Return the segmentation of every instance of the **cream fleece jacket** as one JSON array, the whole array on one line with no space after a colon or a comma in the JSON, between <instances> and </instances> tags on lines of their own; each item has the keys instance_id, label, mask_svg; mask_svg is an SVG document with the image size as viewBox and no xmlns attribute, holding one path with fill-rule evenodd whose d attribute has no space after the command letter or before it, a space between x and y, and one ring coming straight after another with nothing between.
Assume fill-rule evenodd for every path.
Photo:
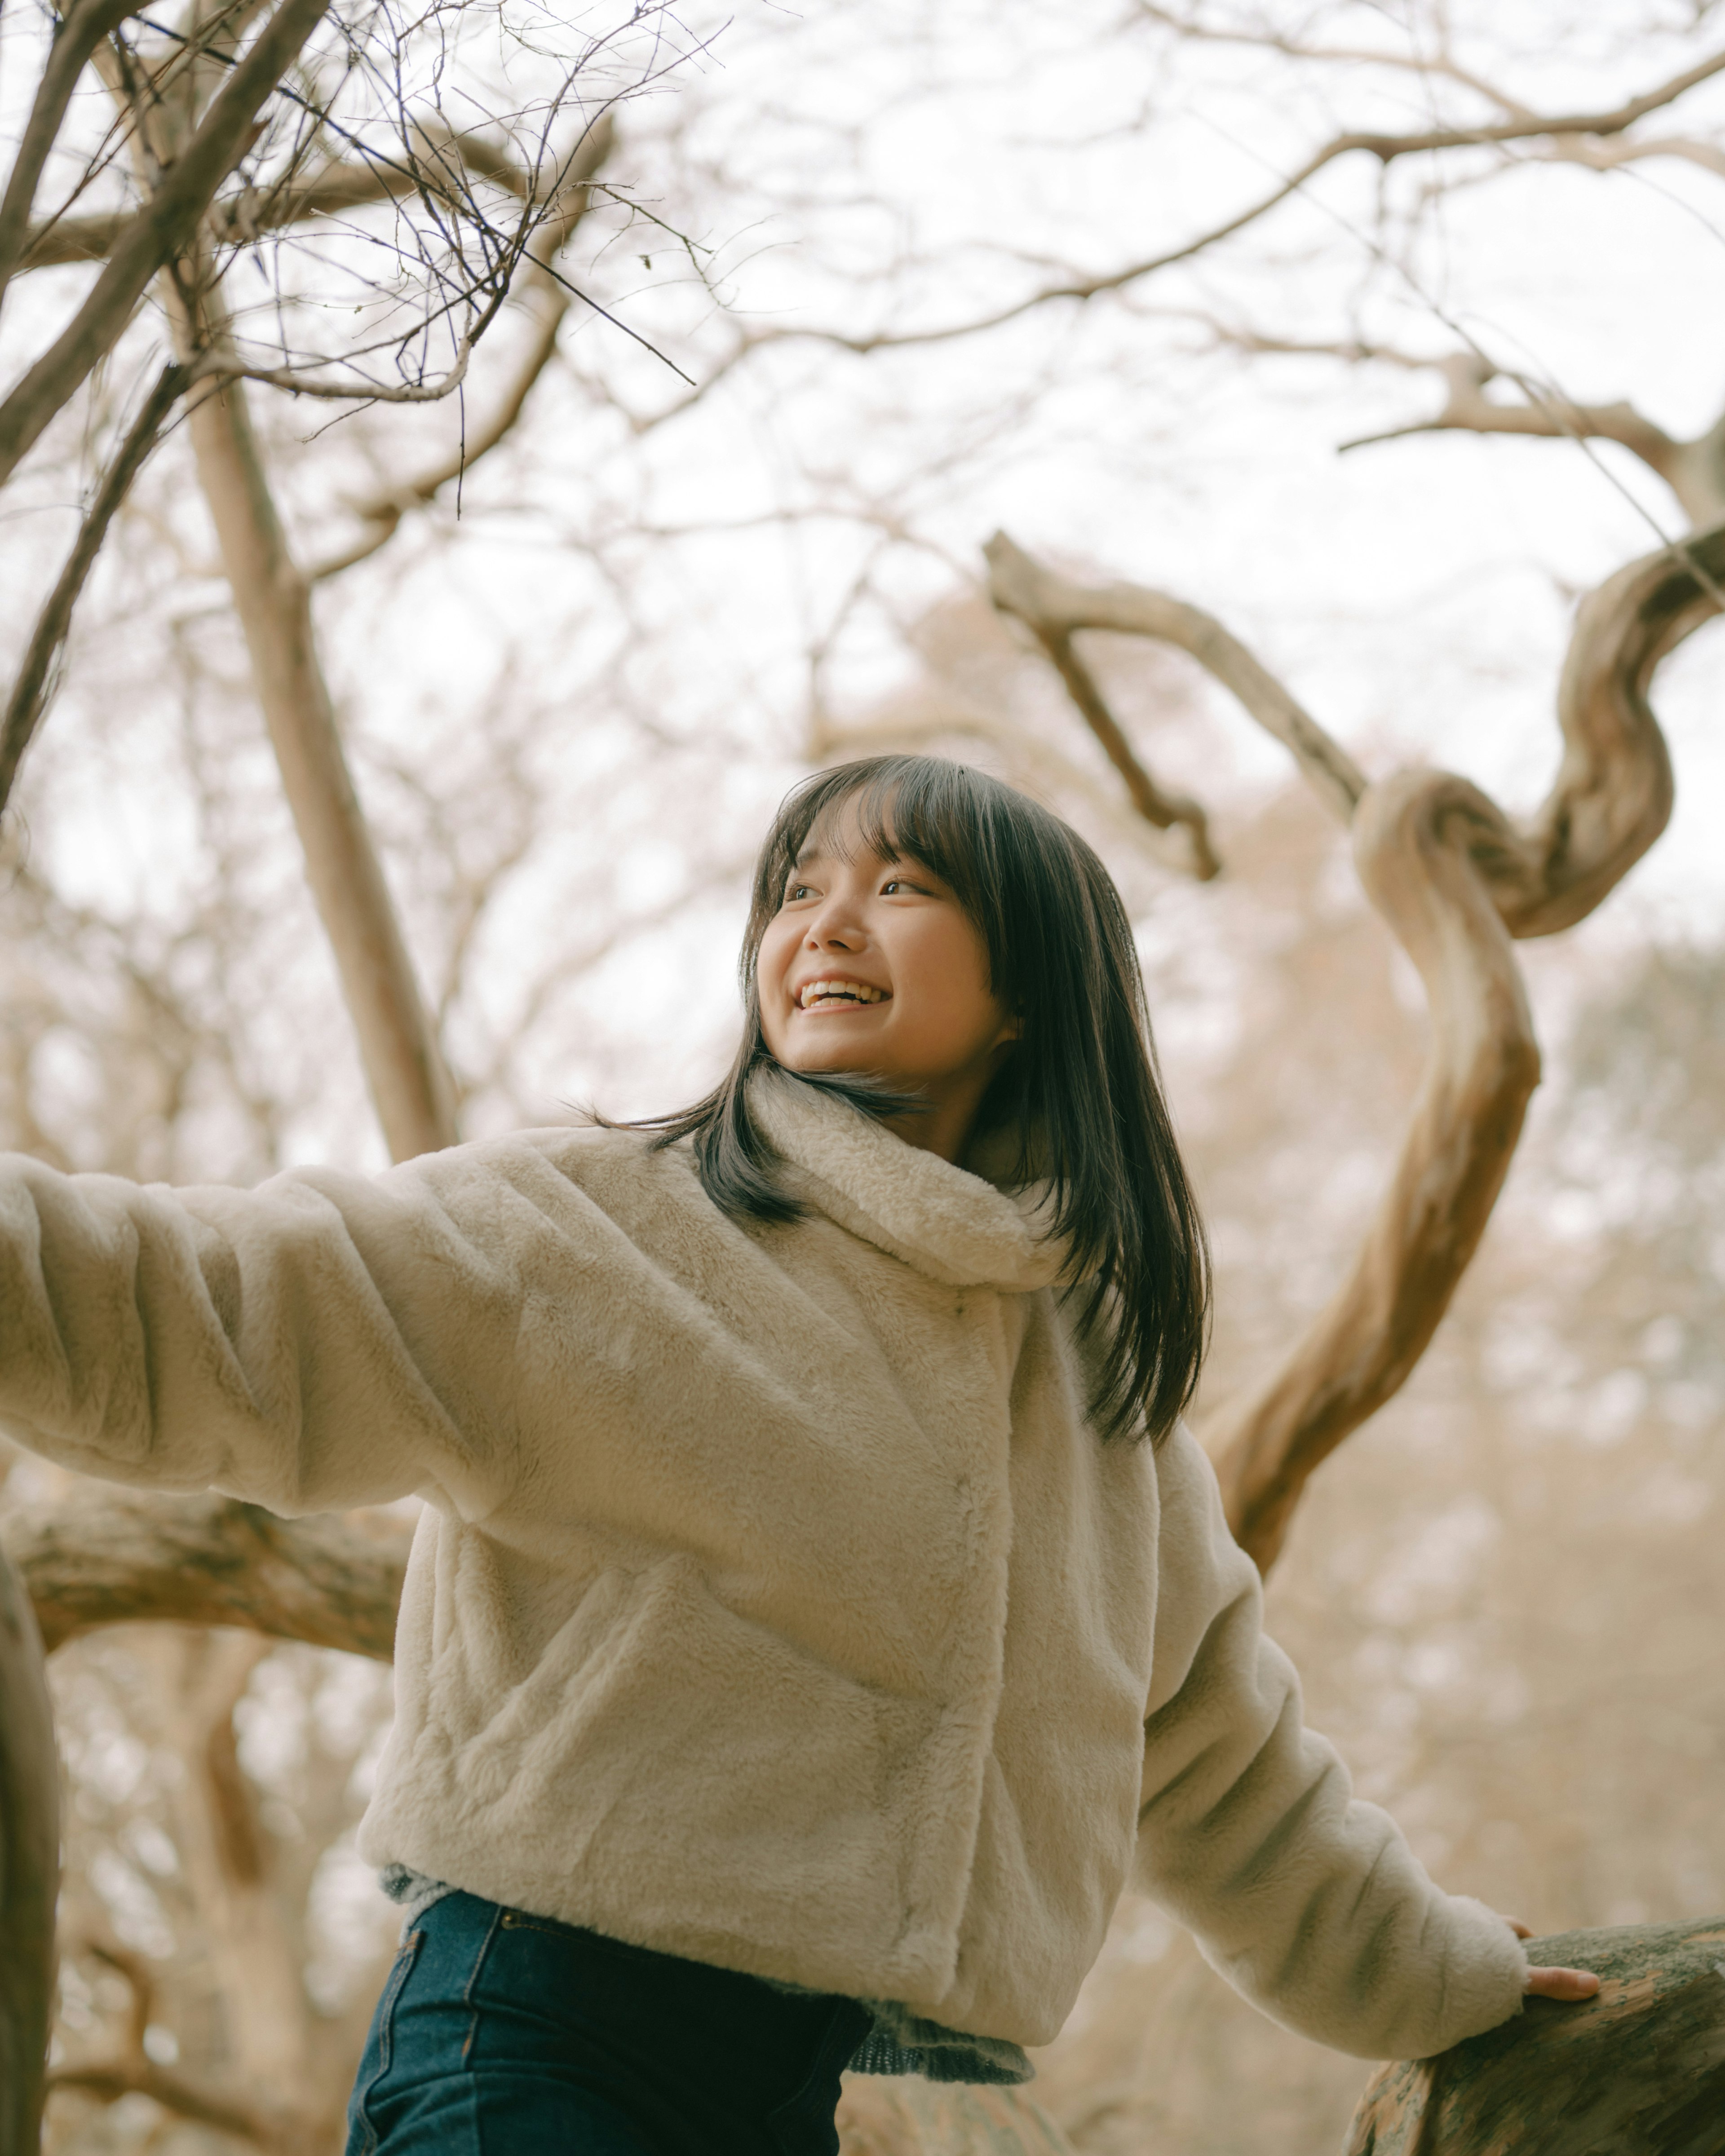
<instances>
[{"instance_id":1,"label":"cream fleece jacket","mask_svg":"<svg viewBox=\"0 0 1725 2156\"><path fill-rule=\"evenodd\" d=\"M1286 2026L1360 2056L1426 2056L1517 2011L1525 1957L1500 1917L1435 1888L1385 1814L1354 1800L1336 1753L1303 1727L1296 1673L1261 1632L1258 1576L1229 1536L1205 1455L1183 1430L1162 1447L1100 1441L1084 1423L1084 1379L1053 1283L1060 1259L1011 1195L900 1140L839 1101L775 1075L756 1097L809 1216L788 1226L737 1226L705 1196L685 1146L653 1152L634 1133L556 1128L461 1147L370 1178L300 1169L254 1188L142 1187L0 1156L0 1413L23 1442L79 1471L160 1490L220 1489L289 1515L423 1496L397 1641L397 1718L360 1841L365 1856L626 1940L803 1986L901 2003L952 2030L1040 2045L1060 2029L1129 1875L1191 1929L1228 1980Z\"/></svg>"}]
</instances>

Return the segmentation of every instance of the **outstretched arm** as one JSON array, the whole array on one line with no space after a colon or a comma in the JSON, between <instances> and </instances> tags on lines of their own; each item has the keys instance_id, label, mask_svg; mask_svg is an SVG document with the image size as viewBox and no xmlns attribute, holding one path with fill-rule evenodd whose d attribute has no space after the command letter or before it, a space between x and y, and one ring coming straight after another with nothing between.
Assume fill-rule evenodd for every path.
<instances>
[{"instance_id":1,"label":"outstretched arm","mask_svg":"<svg viewBox=\"0 0 1725 2156\"><path fill-rule=\"evenodd\" d=\"M313 1171L281 1176L253 1191L140 1186L105 1175L65 1176L22 1156L0 1156L0 1417L31 1447L74 1469L137 1486L186 1491L212 1486L289 1514L377 1502L437 1486L463 1507L482 1507L498 1472L508 1407L464 1380L463 1369L491 1362L480 1337L514 1324L494 1267L463 1235L424 1177L410 1168L374 1179Z\"/></svg>"},{"instance_id":2,"label":"outstretched arm","mask_svg":"<svg viewBox=\"0 0 1725 2156\"><path fill-rule=\"evenodd\" d=\"M1161 1453L1160 1582L1153 1693L1147 1717L1138 1861L1140 1884L1195 1933L1206 1958L1241 1993L1283 2025L1339 2050L1368 2057L1427 2057L1517 2013L1529 1978L1525 1957L1509 1922L1477 1902L1445 1894L1433 1884L1391 1820L1377 1807L1353 1799L1347 1770L1327 1741L1304 1728L1298 1679L1290 1662L1261 1632L1261 1587L1256 1568L1229 1535L1214 1474L1196 1441L1179 1428Z\"/></svg>"}]
</instances>

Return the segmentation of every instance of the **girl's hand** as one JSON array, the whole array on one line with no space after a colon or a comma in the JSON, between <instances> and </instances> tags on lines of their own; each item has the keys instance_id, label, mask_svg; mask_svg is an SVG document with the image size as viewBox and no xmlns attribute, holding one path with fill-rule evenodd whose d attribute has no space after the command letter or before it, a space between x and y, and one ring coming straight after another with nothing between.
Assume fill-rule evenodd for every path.
<instances>
[{"instance_id":1,"label":"girl's hand","mask_svg":"<svg viewBox=\"0 0 1725 2156\"><path fill-rule=\"evenodd\" d=\"M1592 1998L1599 1990L1599 1979L1595 1973L1564 1967L1530 1967L1525 1990L1527 1995L1572 2002ZM1517 1938L1524 1940L1532 1936L1530 1928L1518 1920L1507 1917L1505 1921Z\"/></svg>"}]
</instances>

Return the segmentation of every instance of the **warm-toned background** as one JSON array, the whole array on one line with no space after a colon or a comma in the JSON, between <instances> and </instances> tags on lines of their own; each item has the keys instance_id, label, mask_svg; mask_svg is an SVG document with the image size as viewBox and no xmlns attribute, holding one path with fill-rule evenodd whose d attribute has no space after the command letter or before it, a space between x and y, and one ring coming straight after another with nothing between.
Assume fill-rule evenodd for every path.
<instances>
[{"instance_id":1,"label":"warm-toned background","mask_svg":"<svg viewBox=\"0 0 1725 2156\"><path fill-rule=\"evenodd\" d=\"M915 745L974 759L1043 793L1102 848L1132 907L1169 1081L1207 1204L1219 1261L1216 1344L1197 1422L1276 1363L1348 1264L1394 1159L1427 1045L1420 983L1364 899L1337 822L1186 654L1101 635L1081 645L1144 769L1205 808L1222 874L1194 881L1180 839L1151 829L1033 639L988 605L981 547L995 527L1082 578L1129 578L1201 604L1245 639L1371 774L1435 762L1529 809L1556 764L1555 688L1577 597L1630 560L1725 516L1725 12L1703 0L1480 0L1400 4L868 0L796 15L749 3L637 25L589 92L627 91L560 271L665 357L542 278L480 345L459 400L366 409L251 393L293 553L314 582L321 661L458 1095L462 1132L679 1104L725 1055L743 868L783 788L851 748ZM1550 1929L1712 1913L1725 1906L1725 1686L1717 1551L1725 1480L1725 773L1717 632L1701 632L1657 679L1679 797L1666 837L1582 927L1520 950L1547 1066L1503 1198L1450 1312L1409 1385L1315 1477L1270 1589L1273 1626L1306 1673L1311 1710L1441 1879ZM0 911L0 1140L61 1165L187 1182L388 1158L277 773L186 428L170 430L113 525L7 816ZM73 1641L50 1664L67 1785L63 1960L51 2150L232 2150L234 2093L290 2148L326 2148L394 1928L351 1842L390 1705L382 1664L236 1632L131 1625ZM1035 2092L1080 2148L1128 2156L1313 2156L1337 2148L1368 2069L1284 2035L1240 2006L1152 1907L1129 1902ZM12 481L0 529L9 674L116 418L160 363L161 319L147 307ZM333 319L340 278L311 249L234 261L225 292L263 348L278 277L290 320ZM95 274L74 263L19 280L0 331L8 382ZM1349 132L1440 138L1408 151L1344 151L1266 216L1173 265L1120 277L1226 223ZM9 14L0 29L0 116L15 141L44 25ZM0 1508L77 1507L95 1487L8 1452ZM157 2095L111 2075L141 2010ZM465 427L478 460L420 502Z\"/></svg>"}]
</instances>

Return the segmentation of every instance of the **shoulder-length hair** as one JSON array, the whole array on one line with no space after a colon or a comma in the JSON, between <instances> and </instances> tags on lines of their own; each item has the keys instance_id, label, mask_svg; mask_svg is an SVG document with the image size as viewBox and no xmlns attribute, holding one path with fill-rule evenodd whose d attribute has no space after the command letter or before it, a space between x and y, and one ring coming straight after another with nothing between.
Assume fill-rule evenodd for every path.
<instances>
[{"instance_id":1,"label":"shoulder-length hair","mask_svg":"<svg viewBox=\"0 0 1725 2156\"><path fill-rule=\"evenodd\" d=\"M691 1138L699 1178L715 1204L732 1219L783 1222L802 1210L778 1179L778 1158L749 1111L749 1078L772 1061L761 1024L757 954L800 856L819 829L829 841L840 809L849 834L888 860L915 860L951 890L985 942L991 992L1020 1019L1021 1033L982 1101L972 1144L988 1137L999 1178L1011 1185L1049 1184L1049 1232L1066 1240L1080 1328L1095 1375L1089 1414L1103 1435L1163 1438L1194 1392L1206 1341L1211 1286L1206 1237L1160 1081L1134 940L1118 891L1096 854L1067 824L1018 791L969 767L932 757L892 754L852 762L812 776L786 797L759 852L739 965L746 1023L732 1068L713 1091L688 1109L646 1122L658 1146ZM793 1074L876 1115L903 1111L906 1098L866 1076Z\"/></svg>"}]
</instances>

